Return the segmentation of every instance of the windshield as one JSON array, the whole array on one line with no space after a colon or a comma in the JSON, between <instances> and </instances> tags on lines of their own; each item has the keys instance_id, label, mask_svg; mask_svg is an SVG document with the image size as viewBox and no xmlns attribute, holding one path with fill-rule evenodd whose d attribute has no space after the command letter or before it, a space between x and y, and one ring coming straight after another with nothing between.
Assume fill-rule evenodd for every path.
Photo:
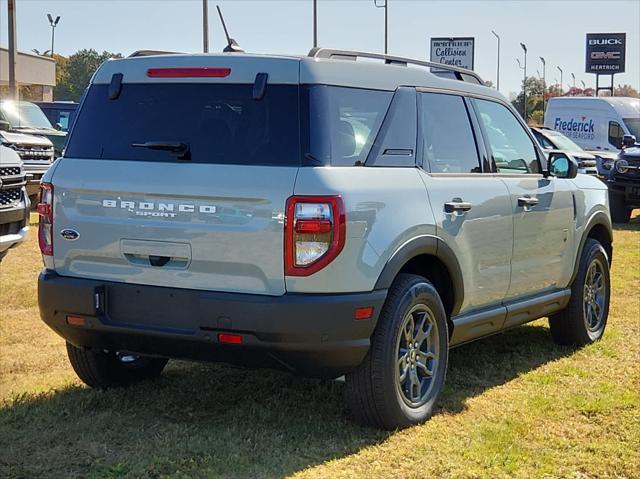
<instances>
[{"instance_id":1,"label":"windshield","mask_svg":"<svg viewBox=\"0 0 640 479\"><path fill-rule=\"evenodd\" d=\"M624 122L631 134L635 136L637 141L640 141L640 118L627 118L623 119Z\"/></svg>"},{"instance_id":2,"label":"windshield","mask_svg":"<svg viewBox=\"0 0 640 479\"><path fill-rule=\"evenodd\" d=\"M561 150L570 151L583 151L583 149L566 136L562 134L557 134L547 133L549 140L555 144L557 149Z\"/></svg>"},{"instance_id":3,"label":"windshield","mask_svg":"<svg viewBox=\"0 0 640 479\"><path fill-rule=\"evenodd\" d=\"M52 125L39 107L33 103L21 101L3 101L0 105L0 110L5 119L10 123L12 128L17 128L53 129Z\"/></svg>"}]
</instances>

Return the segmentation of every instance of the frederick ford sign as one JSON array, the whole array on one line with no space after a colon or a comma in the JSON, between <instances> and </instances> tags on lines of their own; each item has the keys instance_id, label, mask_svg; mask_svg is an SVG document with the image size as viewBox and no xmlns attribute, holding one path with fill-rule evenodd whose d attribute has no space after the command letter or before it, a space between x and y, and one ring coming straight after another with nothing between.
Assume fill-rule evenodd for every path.
<instances>
[{"instance_id":1,"label":"frederick ford sign","mask_svg":"<svg viewBox=\"0 0 640 479\"><path fill-rule=\"evenodd\" d=\"M430 58L432 62L445 64L463 68L473 70L474 66L474 37L459 37L457 38L431 38L431 53Z\"/></svg>"},{"instance_id":2,"label":"frederick ford sign","mask_svg":"<svg viewBox=\"0 0 640 479\"><path fill-rule=\"evenodd\" d=\"M586 35L586 73L609 74L623 73L625 70L625 57L626 37L626 33L590 33Z\"/></svg>"}]
</instances>

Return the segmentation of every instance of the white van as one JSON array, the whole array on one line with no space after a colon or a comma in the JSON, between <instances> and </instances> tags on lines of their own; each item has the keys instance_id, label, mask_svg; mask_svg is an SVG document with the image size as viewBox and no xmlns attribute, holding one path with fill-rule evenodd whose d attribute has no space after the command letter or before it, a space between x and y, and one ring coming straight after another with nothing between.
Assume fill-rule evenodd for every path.
<instances>
[{"instance_id":1,"label":"white van","mask_svg":"<svg viewBox=\"0 0 640 479\"><path fill-rule=\"evenodd\" d=\"M584 149L590 151L610 151L615 154L622 148L623 135L633 135L640 140L640 99L628 97L557 97L549 99L544 118L544 125L564 134Z\"/></svg>"}]
</instances>

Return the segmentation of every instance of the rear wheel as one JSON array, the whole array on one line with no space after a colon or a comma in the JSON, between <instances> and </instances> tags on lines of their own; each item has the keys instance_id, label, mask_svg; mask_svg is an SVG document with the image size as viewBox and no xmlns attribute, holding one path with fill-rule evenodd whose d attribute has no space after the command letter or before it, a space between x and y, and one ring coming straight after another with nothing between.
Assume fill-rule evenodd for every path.
<instances>
[{"instance_id":1,"label":"rear wheel","mask_svg":"<svg viewBox=\"0 0 640 479\"><path fill-rule=\"evenodd\" d=\"M613 222L618 223L628 223L630 220L632 209L627 206L622 195L614 194L610 194L610 209L611 215Z\"/></svg>"},{"instance_id":2,"label":"rear wheel","mask_svg":"<svg viewBox=\"0 0 640 479\"><path fill-rule=\"evenodd\" d=\"M363 363L354 371L346 376L346 401L351 414L361 423L386 429L402 428L425 421L432 415L444 384L448 358L448 333L446 315L442 302L434 286L424 278L416 275L403 274L398 276L390 289L373 337L370 349Z\"/></svg>"},{"instance_id":3,"label":"rear wheel","mask_svg":"<svg viewBox=\"0 0 640 479\"><path fill-rule=\"evenodd\" d=\"M109 352L98 350L78 348L67 342L67 351L70 362L78 377L86 384L95 388L103 388L127 386L144 380L158 377L168 362L166 358L145 357L121 353Z\"/></svg>"},{"instance_id":4,"label":"rear wheel","mask_svg":"<svg viewBox=\"0 0 640 479\"><path fill-rule=\"evenodd\" d=\"M550 317L549 321L552 337L556 343L564 345L585 345L598 340L603 336L608 317L610 297L610 285L609 264L606 252L599 242L590 238L585 242L578 272L571 289L571 299L566 309Z\"/></svg>"}]
</instances>

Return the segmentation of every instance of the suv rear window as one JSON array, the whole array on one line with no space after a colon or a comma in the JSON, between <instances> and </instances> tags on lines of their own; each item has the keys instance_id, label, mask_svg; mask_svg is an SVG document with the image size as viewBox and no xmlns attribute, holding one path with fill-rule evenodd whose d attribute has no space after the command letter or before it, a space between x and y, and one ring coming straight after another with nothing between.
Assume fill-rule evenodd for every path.
<instances>
[{"instance_id":1,"label":"suv rear window","mask_svg":"<svg viewBox=\"0 0 640 479\"><path fill-rule=\"evenodd\" d=\"M297 85L267 85L265 97L258 101L253 99L253 84L167 83L143 84L124 84L116 100L109 100L108 85L94 84L88 91L66 149L65 156L75 158L156 161L176 161L176 156L169 152L137 147L131 145L149 142L183 143L189 146L192 162L203 163L254 165L300 165L300 150L299 89Z\"/></svg>"}]
</instances>

